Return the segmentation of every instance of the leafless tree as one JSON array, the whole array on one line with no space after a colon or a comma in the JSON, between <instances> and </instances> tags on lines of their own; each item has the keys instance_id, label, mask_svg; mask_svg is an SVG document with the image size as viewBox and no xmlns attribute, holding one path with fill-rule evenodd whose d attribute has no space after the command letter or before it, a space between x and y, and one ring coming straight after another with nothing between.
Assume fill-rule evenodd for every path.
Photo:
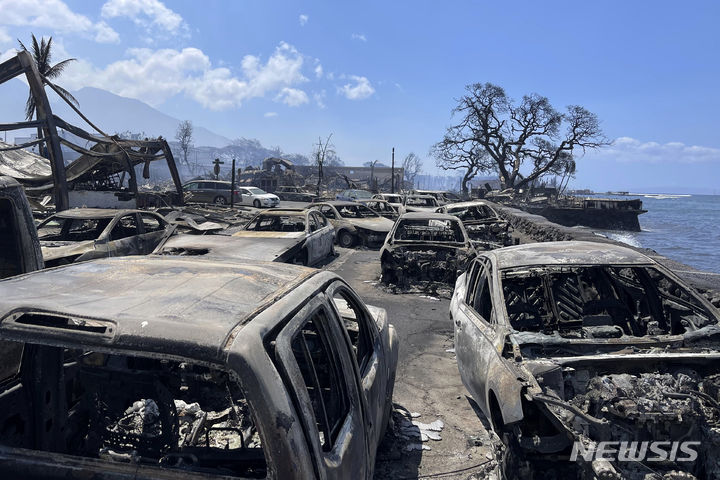
<instances>
[{"instance_id":1,"label":"leafless tree","mask_svg":"<svg viewBox=\"0 0 720 480\"><path fill-rule=\"evenodd\" d=\"M333 143L331 143L331 138L333 134L332 133L324 140L320 137L318 138L318 142L314 147L312 154L312 159L318 170L318 181L316 189L317 196L320 194L320 187L324 176L323 167L326 161L336 156L335 147Z\"/></svg>"},{"instance_id":2,"label":"leafless tree","mask_svg":"<svg viewBox=\"0 0 720 480\"><path fill-rule=\"evenodd\" d=\"M434 145L431 151L441 169L466 169L462 190L466 192L466 179L471 178L480 172L497 172L503 188L521 189L546 174L563 175L570 167L574 173L575 163L574 154L578 151L584 153L588 149L594 149L611 144L601 131L597 116L579 105L568 106L565 113L557 112L547 98L536 94L525 95L518 104L509 98L501 87L489 83L466 85L466 94L458 100L458 104L453 111L453 116L460 117L458 123L449 127L442 141Z\"/></svg>"},{"instance_id":3,"label":"leafless tree","mask_svg":"<svg viewBox=\"0 0 720 480\"><path fill-rule=\"evenodd\" d=\"M185 165L189 168L190 166L188 162L188 151L192 144L193 136L193 126L191 120L185 120L180 122L178 126L175 138L179 143L182 151L183 151L183 161Z\"/></svg>"},{"instance_id":4,"label":"leafless tree","mask_svg":"<svg viewBox=\"0 0 720 480\"><path fill-rule=\"evenodd\" d=\"M402 163L403 172L404 178L403 177L404 188L412 189L415 185L415 179L422 169L422 159L411 151L404 159Z\"/></svg>"}]
</instances>

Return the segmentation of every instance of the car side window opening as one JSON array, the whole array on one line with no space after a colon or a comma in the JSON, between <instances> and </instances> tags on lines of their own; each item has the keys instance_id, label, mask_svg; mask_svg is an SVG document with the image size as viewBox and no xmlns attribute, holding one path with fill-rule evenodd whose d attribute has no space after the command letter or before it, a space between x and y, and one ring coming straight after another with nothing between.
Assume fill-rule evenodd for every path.
<instances>
[{"instance_id":1,"label":"car side window opening","mask_svg":"<svg viewBox=\"0 0 720 480\"><path fill-rule=\"evenodd\" d=\"M336 218L333 210L332 207L328 206L324 206L320 208L321 213L322 213L328 218Z\"/></svg>"},{"instance_id":2,"label":"car side window opening","mask_svg":"<svg viewBox=\"0 0 720 480\"><path fill-rule=\"evenodd\" d=\"M135 214L129 214L131 215L126 215L120 218L118 222L113 228L110 235L111 240L118 240L138 235L139 232Z\"/></svg>"},{"instance_id":3,"label":"car side window opening","mask_svg":"<svg viewBox=\"0 0 720 480\"><path fill-rule=\"evenodd\" d=\"M311 404L317 426L321 446L324 451L331 451L343 424L350 411L350 402L339 356L335 350L328 331L329 325L329 317L323 308L314 313L293 337L291 342L293 354L303 378Z\"/></svg>"},{"instance_id":4,"label":"car side window opening","mask_svg":"<svg viewBox=\"0 0 720 480\"><path fill-rule=\"evenodd\" d=\"M491 323L492 305L489 282L486 270L483 268L480 273L476 286L476 292L474 296L472 308L487 322Z\"/></svg>"},{"instance_id":5,"label":"car side window opening","mask_svg":"<svg viewBox=\"0 0 720 480\"><path fill-rule=\"evenodd\" d=\"M164 229L159 219L151 215L145 213L141 213L141 217L145 232L148 233L158 231Z\"/></svg>"},{"instance_id":6,"label":"car side window opening","mask_svg":"<svg viewBox=\"0 0 720 480\"><path fill-rule=\"evenodd\" d=\"M197 190L198 188L198 184L196 183L191 183L184 186L184 190Z\"/></svg>"},{"instance_id":7,"label":"car side window opening","mask_svg":"<svg viewBox=\"0 0 720 480\"><path fill-rule=\"evenodd\" d=\"M335 291L333 298L333 302L341 318L349 336L357 361L360 370L362 373L373 353L373 338L368 322L371 321L353 298L349 292L342 288Z\"/></svg>"},{"instance_id":8,"label":"car side window opening","mask_svg":"<svg viewBox=\"0 0 720 480\"><path fill-rule=\"evenodd\" d=\"M319 226L316 219L315 215L310 214L309 216L308 214L309 228L310 232L313 232L319 229Z\"/></svg>"},{"instance_id":9,"label":"car side window opening","mask_svg":"<svg viewBox=\"0 0 720 480\"><path fill-rule=\"evenodd\" d=\"M22 261L23 255L20 246L20 233L17 228L16 218L12 201L8 199L0 199L0 278L3 278L19 274L22 270Z\"/></svg>"},{"instance_id":10,"label":"car side window opening","mask_svg":"<svg viewBox=\"0 0 720 480\"><path fill-rule=\"evenodd\" d=\"M318 224L320 228L324 227L328 225L328 221L327 220L323 215L316 212L312 212L311 214L316 218L317 224Z\"/></svg>"}]
</instances>

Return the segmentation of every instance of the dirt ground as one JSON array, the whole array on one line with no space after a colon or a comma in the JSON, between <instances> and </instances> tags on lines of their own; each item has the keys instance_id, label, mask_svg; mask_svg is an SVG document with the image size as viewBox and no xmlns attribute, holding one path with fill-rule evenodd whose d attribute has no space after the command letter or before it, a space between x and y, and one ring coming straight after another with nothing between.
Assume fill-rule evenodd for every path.
<instances>
[{"instance_id":1,"label":"dirt ground","mask_svg":"<svg viewBox=\"0 0 720 480\"><path fill-rule=\"evenodd\" d=\"M442 478L447 479L498 478L495 472L498 441L485 425L483 415L476 411L460 379L453 349L453 326L449 318L449 300L422 294L394 294L386 292L376 286L381 272L378 251L368 250L351 250L338 248L338 257L322 267L337 273L350 283L368 304L385 308L400 337L400 355L394 393L395 409L393 427L378 450L375 479L392 479Z\"/></svg>"}]
</instances>

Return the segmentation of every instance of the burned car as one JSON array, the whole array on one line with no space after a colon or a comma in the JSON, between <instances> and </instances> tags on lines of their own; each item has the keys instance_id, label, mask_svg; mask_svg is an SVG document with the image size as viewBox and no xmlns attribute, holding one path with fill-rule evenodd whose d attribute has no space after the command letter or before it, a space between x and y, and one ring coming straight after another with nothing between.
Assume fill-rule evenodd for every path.
<instances>
[{"instance_id":1,"label":"burned car","mask_svg":"<svg viewBox=\"0 0 720 480\"><path fill-rule=\"evenodd\" d=\"M293 261L305 265L312 265L335 253L334 249L335 231L333 225L318 211L307 209L284 209L263 212L251 219L243 229L234 233L232 237L240 237L256 243L260 246L266 245L285 245L285 251L282 255L282 261Z\"/></svg>"},{"instance_id":2,"label":"burned car","mask_svg":"<svg viewBox=\"0 0 720 480\"><path fill-rule=\"evenodd\" d=\"M434 212L440 205L436 198L430 195L408 195L403 197L403 202L398 211L402 214L410 212Z\"/></svg>"},{"instance_id":3,"label":"burned car","mask_svg":"<svg viewBox=\"0 0 720 480\"><path fill-rule=\"evenodd\" d=\"M496 432L506 440L512 470L528 472L528 462L549 458L567 462L550 478L583 478L622 479L717 478L720 474L720 359L720 312L673 273L646 256L628 248L606 243L584 242L553 242L509 247L481 253L456 284L449 311L455 324L455 351L463 383Z\"/></svg>"},{"instance_id":4,"label":"burned car","mask_svg":"<svg viewBox=\"0 0 720 480\"><path fill-rule=\"evenodd\" d=\"M356 245L360 245L372 248L380 248L393 225L392 221L382 217L361 203L341 201L332 201L314 204L312 208L320 211L334 226L338 245L345 248L350 248Z\"/></svg>"},{"instance_id":5,"label":"burned car","mask_svg":"<svg viewBox=\"0 0 720 480\"><path fill-rule=\"evenodd\" d=\"M476 253L462 224L458 218L450 215L434 213L415 213L406 213L399 217L380 252L382 273L381 279L383 283L398 285L405 288L409 282L430 281L453 285L458 275L464 271L468 263Z\"/></svg>"},{"instance_id":6,"label":"burned car","mask_svg":"<svg viewBox=\"0 0 720 480\"><path fill-rule=\"evenodd\" d=\"M364 200L358 201L383 217L394 221L399 215L397 207L387 201L378 199L373 199L369 200Z\"/></svg>"},{"instance_id":7,"label":"burned car","mask_svg":"<svg viewBox=\"0 0 720 480\"><path fill-rule=\"evenodd\" d=\"M274 192L281 200L286 201L313 202L317 200L318 196L314 193L308 191L299 186L279 186Z\"/></svg>"},{"instance_id":8,"label":"burned car","mask_svg":"<svg viewBox=\"0 0 720 480\"><path fill-rule=\"evenodd\" d=\"M469 236L477 248L487 249L513 245L513 240L509 223L500 217L496 211L486 202L482 201L470 201L468 202L454 203L443 206L437 209L436 212L441 213L446 213L458 217L463 223Z\"/></svg>"},{"instance_id":9,"label":"burned car","mask_svg":"<svg viewBox=\"0 0 720 480\"><path fill-rule=\"evenodd\" d=\"M386 201L391 205L397 209L403 204L403 195L395 193L380 193L372 196L372 199L382 200Z\"/></svg>"},{"instance_id":10,"label":"burned car","mask_svg":"<svg viewBox=\"0 0 720 480\"><path fill-rule=\"evenodd\" d=\"M299 479L320 478L372 478L377 446L388 424L398 349L397 336L383 309L366 306L343 280L330 272L277 263L213 261L186 257L165 258L151 256L83 262L0 280L0 353L3 359L0 399L0 475L4 478L168 479L253 478Z\"/></svg>"},{"instance_id":11,"label":"burned car","mask_svg":"<svg viewBox=\"0 0 720 480\"><path fill-rule=\"evenodd\" d=\"M105 257L133 255L143 255L151 253L171 229L163 217L153 212L128 209L75 208L56 213L38 224L37 231L46 268L79 261Z\"/></svg>"}]
</instances>

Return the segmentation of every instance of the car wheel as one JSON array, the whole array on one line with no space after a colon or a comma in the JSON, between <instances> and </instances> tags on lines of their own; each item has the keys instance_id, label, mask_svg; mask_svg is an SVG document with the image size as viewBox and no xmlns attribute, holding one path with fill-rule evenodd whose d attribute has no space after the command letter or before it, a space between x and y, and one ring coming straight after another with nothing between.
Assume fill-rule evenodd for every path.
<instances>
[{"instance_id":1,"label":"car wheel","mask_svg":"<svg viewBox=\"0 0 720 480\"><path fill-rule=\"evenodd\" d=\"M347 230L340 231L338 238L338 243L341 247L346 248L351 248L355 243L355 236Z\"/></svg>"},{"instance_id":2,"label":"car wheel","mask_svg":"<svg viewBox=\"0 0 720 480\"><path fill-rule=\"evenodd\" d=\"M261 209L261 203L260 201L256 199L253 203L254 207L259 209L260 207Z\"/></svg>"},{"instance_id":3,"label":"car wheel","mask_svg":"<svg viewBox=\"0 0 720 480\"><path fill-rule=\"evenodd\" d=\"M225 197L220 195L216 197L215 198L213 201L216 205L224 205L227 203Z\"/></svg>"}]
</instances>

